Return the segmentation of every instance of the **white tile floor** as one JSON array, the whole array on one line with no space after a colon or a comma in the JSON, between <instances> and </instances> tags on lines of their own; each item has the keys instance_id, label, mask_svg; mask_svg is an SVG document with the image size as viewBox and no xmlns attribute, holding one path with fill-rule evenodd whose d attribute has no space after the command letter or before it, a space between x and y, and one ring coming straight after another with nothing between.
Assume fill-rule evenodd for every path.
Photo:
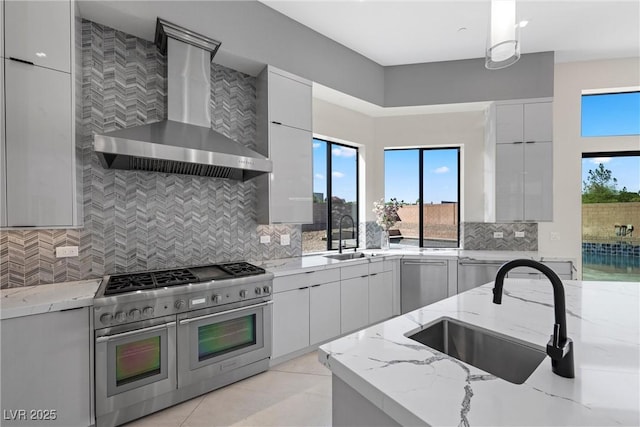
<instances>
[{"instance_id":1,"label":"white tile floor","mask_svg":"<svg viewBox=\"0 0 640 427\"><path fill-rule=\"evenodd\" d=\"M331 426L331 372L317 361L317 355L315 351L274 367L268 371L148 416L129 423L126 427L203 427L226 426Z\"/></svg>"}]
</instances>

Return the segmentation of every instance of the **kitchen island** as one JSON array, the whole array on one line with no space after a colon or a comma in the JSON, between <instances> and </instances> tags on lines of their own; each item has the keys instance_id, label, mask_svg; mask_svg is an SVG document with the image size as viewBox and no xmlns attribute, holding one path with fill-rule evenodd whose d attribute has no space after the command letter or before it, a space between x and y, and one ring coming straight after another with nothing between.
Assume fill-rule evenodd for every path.
<instances>
[{"instance_id":1,"label":"kitchen island","mask_svg":"<svg viewBox=\"0 0 640 427\"><path fill-rule=\"evenodd\" d=\"M574 341L575 379L563 378L552 373L550 359L546 357L522 385L513 384L430 348L406 337L445 317L458 320L532 346L544 351L552 331L554 319L552 285L545 280L506 279L502 305L492 304L493 282L354 333L319 347L319 360L333 372L333 425L455 425L465 426L562 425L640 425L640 283L564 281L568 335Z\"/></svg>"}]
</instances>

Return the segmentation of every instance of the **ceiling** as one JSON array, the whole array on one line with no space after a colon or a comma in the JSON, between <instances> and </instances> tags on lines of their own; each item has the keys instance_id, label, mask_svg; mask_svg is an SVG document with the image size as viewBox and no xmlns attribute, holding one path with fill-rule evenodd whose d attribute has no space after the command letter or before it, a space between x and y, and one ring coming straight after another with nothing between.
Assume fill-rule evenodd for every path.
<instances>
[{"instance_id":1,"label":"ceiling","mask_svg":"<svg viewBox=\"0 0 640 427\"><path fill-rule=\"evenodd\" d=\"M259 0L264 4L384 66L466 59L483 57L489 23L490 0L415 0L411 1L395 0ZM555 62L563 62L640 56L640 0L615 1L573 0L517 0L517 21L528 20L528 25L521 30L521 53L555 51Z\"/></svg>"}]
</instances>

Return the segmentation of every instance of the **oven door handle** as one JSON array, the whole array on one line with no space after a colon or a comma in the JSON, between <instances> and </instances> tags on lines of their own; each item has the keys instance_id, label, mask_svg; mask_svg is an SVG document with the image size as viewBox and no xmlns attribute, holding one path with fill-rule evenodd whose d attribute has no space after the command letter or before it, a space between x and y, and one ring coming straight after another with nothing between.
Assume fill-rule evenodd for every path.
<instances>
[{"instance_id":1,"label":"oven door handle","mask_svg":"<svg viewBox=\"0 0 640 427\"><path fill-rule=\"evenodd\" d=\"M184 319L179 322L180 325L185 325L197 321L211 318L236 312L248 310L265 306L273 304L273 300L269 300L269 301L261 303L229 310L224 311L207 315L200 316L192 318Z\"/></svg>"},{"instance_id":2,"label":"oven door handle","mask_svg":"<svg viewBox=\"0 0 640 427\"><path fill-rule=\"evenodd\" d=\"M96 338L96 343L101 343L120 338L138 334L143 333L154 331L176 326L176 322L170 322L155 326L126 332L117 334L104 336Z\"/></svg>"}]
</instances>

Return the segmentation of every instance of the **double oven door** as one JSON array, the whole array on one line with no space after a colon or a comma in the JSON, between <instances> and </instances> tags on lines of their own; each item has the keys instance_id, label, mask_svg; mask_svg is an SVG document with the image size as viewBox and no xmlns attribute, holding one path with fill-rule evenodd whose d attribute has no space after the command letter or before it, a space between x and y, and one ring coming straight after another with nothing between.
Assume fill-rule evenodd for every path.
<instances>
[{"instance_id":1,"label":"double oven door","mask_svg":"<svg viewBox=\"0 0 640 427\"><path fill-rule=\"evenodd\" d=\"M176 316L166 317L98 330L96 332L95 350L96 392L96 417L107 414L176 389Z\"/></svg>"},{"instance_id":2,"label":"double oven door","mask_svg":"<svg viewBox=\"0 0 640 427\"><path fill-rule=\"evenodd\" d=\"M271 357L272 301L250 301L194 311L178 315L178 387L183 388L200 382L204 388L216 385L215 377L232 370L241 368L264 359Z\"/></svg>"}]
</instances>

